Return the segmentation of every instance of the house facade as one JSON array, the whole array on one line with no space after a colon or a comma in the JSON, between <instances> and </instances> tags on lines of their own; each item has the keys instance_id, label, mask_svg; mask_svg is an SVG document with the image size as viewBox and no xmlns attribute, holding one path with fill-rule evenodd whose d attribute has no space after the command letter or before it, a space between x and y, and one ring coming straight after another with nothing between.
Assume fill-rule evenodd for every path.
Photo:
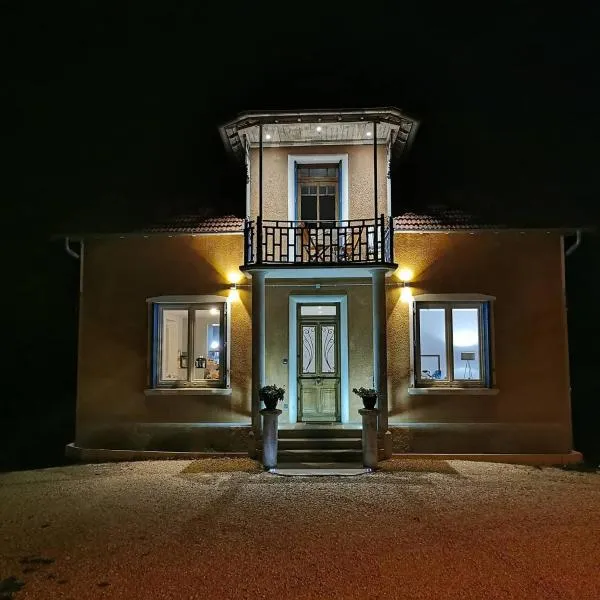
<instances>
[{"instance_id":1,"label":"house facade","mask_svg":"<svg viewBox=\"0 0 600 600\"><path fill-rule=\"evenodd\" d=\"M111 450L261 453L260 386L273 383L286 390L278 426L302 439L315 430L326 429L328 439L360 428L362 404L352 388L373 387L378 391L378 439L381 458L399 452L467 454L539 454L567 457L572 447L564 273L564 231L512 228L476 221L459 212L439 209L424 215L392 212L390 166L408 152L419 123L396 109L246 113L220 128L225 147L247 168L246 217L197 218L192 216L138 231L81 236L81 289L76 438L70 452Z\"/></svg>"}]
</instances>

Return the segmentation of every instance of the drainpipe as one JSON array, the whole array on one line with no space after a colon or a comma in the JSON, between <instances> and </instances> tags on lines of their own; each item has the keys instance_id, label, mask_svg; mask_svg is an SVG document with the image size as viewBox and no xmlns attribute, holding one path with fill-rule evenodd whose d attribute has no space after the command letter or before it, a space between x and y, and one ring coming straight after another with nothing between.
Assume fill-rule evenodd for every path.
<instances>
[{"instance_id":1,"label":"drainpipe","mask_svg":"<svg viewBox=\"0 0 600 600\"><path fill-rule=\"evenodd\" d=\"M574 253L576 249L580 246L581 240L582 239L581 230L577 230L576 233L576 239L574 243L565 251L565 256L569 256Z\"/></svg>"},{"instance_id":2,"label":"drainpipe","mask_svg":"<svg viewBox=\"0 0 600 600\"><path fill-rule=\"evenodd\" d=\"M67 253L71 256L76 259L80 259L80 255L73 251L71 247L70 246L70 242L69 237L65 237L65 249Z\"/></svg>"}]
</instances>

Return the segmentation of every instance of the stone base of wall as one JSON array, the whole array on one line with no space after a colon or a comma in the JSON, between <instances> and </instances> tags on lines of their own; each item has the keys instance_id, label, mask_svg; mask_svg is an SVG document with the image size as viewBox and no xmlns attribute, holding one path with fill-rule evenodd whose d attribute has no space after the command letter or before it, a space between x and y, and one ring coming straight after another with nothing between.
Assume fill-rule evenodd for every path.
<instances>
[{"instance_id":1,"label":"stone base of wall","mask_svg":"<svg viewBox=\"0 0 600 600\"><path fill-rule=\"evenodd\" d=\"M79 429L75 445L80 448L93 449L170 452L185 452L218 453L229 452L248 453L251 443L251 426L244 424L199 424L177 423L162 424L144 423L134 423L132 424L106 424L83 427Z\"/></svg>"},{"instance_id":2,"label":"stone base of wall","mask_svg":"<svg viewBox=\"0 0 600 600\"><path fill-rule=\"evenodd\" d=\"M394 453L406 453L491 454L567 454L572 450L570 432L560 425L551 424L491 423L416 423L394 424L390 423L389 427L392 434L392 447Z\"/></svg>"}]
</instances>

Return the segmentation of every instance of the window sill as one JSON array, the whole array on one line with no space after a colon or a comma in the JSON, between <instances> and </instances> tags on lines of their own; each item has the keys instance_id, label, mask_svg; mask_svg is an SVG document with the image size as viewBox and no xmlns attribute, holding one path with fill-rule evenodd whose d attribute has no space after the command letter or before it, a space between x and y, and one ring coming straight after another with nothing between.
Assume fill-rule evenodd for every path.
<instances>
[{"instance_id":1,"label":"window sill","mask_svg":"<svg viewBox=\"0 0 600 600\"><path fill-rule=\"evenodd\" d=\"M185 388L149 388L144 390L145 396L155 396L178 395L209 396L218 395L227 396L232 394L232 388L215 388L193 387L187 387Z\"/></svg>"},{"instance_id":2,"label":"window sill","mask_svg":"<svg viewBox=\"0 0 600 600\"><path fill-rule=\"evenodd\" d=\"M408 387L408 395L474 395L479 396L496 395L500 392L498 388L478 388L474 387L464 388L457 388L443 387Z\"/></svg>"}]
</instances>

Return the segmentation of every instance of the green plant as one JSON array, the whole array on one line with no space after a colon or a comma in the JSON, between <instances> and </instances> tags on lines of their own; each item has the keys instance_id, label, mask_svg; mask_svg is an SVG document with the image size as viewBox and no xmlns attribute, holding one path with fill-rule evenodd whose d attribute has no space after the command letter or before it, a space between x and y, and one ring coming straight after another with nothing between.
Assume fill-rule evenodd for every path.
<instances>
[{"instance_id":1,"label":"green plant","mask_svg":"<svg viewBox=\"0 0 600 600\"><path fill-rule=\"evenodd\" d=\"M285 390L275 385L267 385L260 388L259 393L259 397L265 404L274 402L275 404L279 401L283 400Z\"/></svg>"},{"instance_id":2,"label":"green plant","mask_svg":"<svg viewBox=\"0 0 600 600\"><path fill-rule=\"evenodd\" d=\"M358 388L353 388L353 392L362 398L362 399L366 398L370 398L377 397L377 392L376 390L372 388L367 388L362 387Z\"/></svg>"}]
</instances>

